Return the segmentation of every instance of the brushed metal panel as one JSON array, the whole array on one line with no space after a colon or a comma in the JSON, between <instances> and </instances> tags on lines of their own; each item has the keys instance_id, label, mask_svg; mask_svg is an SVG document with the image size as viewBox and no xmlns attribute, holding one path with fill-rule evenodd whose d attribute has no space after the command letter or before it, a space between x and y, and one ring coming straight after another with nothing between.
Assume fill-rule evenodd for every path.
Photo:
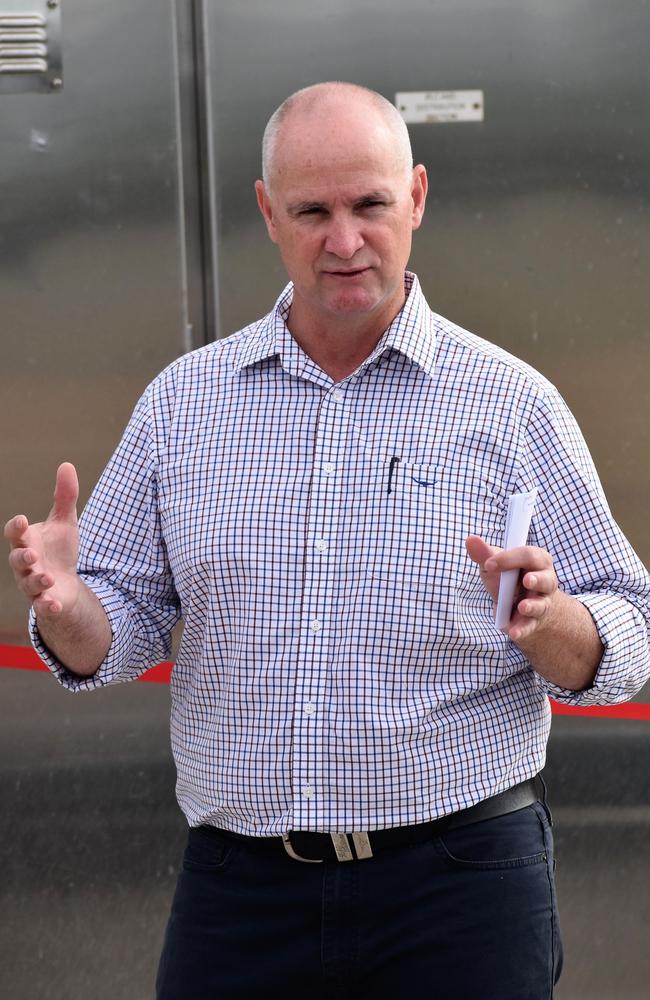
<instances>
[{"instance_id":1,"label":"brushed metal panel","mask_svg":"<svg viewBox=\"0 0 650 1000\"><path fill-rule=\"evenodd\" d=\"M183 248L179 195L180 167L174 24L171 5L145 0L135 6L126 0L105 4L67 0L65 14L66 88L54 101L29 94L0 94L0 299L3 359L0 368L0 478L5 518L20 510L37 520L48 512L57 463L65 459L78 463L83 497L90 491L121 433L136 400L149 380L176 356L188 349ZM4 560L0 581L0 633L4 641L24 640L25 607L11 584Z\"/></svg>"}]
</instances>

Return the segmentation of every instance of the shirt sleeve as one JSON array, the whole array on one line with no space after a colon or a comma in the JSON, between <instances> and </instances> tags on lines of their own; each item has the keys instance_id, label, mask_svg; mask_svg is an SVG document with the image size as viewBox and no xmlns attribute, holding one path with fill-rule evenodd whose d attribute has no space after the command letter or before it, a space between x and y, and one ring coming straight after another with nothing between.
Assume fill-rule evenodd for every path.
<instances>
[{"instance_id":1,"label":"shirt sleeve","mask_svg":"<svg viewBox=\"0 0 650 1000\"><path fill-rule=\"evenodd\" d=\"M171 652L171 630L180 617L179 600L175 590L162 533L158 508L157 467L154 427L157 422L152 417L151 386L139 402L119 444L88 502L80 520L80 552L78 564L79 575L100 600L109 620L113 637L108 654L96 673L90 677L82 677L70 671L51 654L40 637L33 612L30 616L30 634L34 648L65 688L76 691L89 690L114 682L135 679L156 663L168 658Z\"/></svg>"},{"instance_id":2,"label":"shirt sleeve","mask_svg":"<svg viewBox=\"0 0 650 1000\"><path fill-rule=\"evenodd\" d=\"M538 675L539 683L554 700L570 705L614 704L628 700L638 692L650 675L650 579L646 570L612 516L586 444L574 418L559 394L553 391L542 397L527 430L524 461L522 465L522 484L539 486L539 495L533 522L533 542L552 553L560 587L578 600L590 611L605 650L593 684L588 690L577 692L554 685Z\"/></svg>"}]
</instances>

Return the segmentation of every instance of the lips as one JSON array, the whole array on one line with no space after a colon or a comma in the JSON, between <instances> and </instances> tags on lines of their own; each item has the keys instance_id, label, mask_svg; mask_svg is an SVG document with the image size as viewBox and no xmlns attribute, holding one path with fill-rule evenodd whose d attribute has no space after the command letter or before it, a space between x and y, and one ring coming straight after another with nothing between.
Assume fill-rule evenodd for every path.
<instances>
[{"instance_id":1,"label":"lips","mask_svg":"<svg viewBox=\"0 0 650 1000\"><path fill-rule=\"evenodd\" d=\"M331 276L347 278L355 277L364 273L370 269L367 267L345 270L338 269L334 270L326 270L325 273Z\"/></svg>"}]
</instances>

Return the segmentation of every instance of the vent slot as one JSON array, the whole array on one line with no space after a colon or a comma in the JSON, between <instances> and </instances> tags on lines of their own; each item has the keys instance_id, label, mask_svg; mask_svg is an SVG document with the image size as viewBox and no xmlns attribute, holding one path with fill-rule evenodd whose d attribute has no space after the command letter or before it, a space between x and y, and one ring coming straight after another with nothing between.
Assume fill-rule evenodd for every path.
<instances>
[{"instance_id":1,"label":"vent slot","mask_svg":"<svg viewBox=\"0 0 650 1000\"><path fill-rule=\"evenodd\" d=\"M44 28L46 25L46 18L40 14L22 15L10 15L0 13L0 33L4 28L15 29L38 27Z\"/></svg>"}]
</instances>

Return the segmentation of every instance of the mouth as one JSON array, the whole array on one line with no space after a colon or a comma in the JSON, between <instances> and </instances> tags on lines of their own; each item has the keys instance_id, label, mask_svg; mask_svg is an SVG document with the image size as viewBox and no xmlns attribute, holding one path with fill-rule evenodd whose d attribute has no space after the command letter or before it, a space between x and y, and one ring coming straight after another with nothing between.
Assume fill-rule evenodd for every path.
<instances>
[{"instance_id":1,"label":"mouth","mask_svg":"<svg viewBox=\"0 0 650 1000\"><path fill-rule=\"evenodd\" d=\"M323 272L327 275L336 278L351 279L360 276L371 269L368 267L359 267L361 268L349 269L330 269Z\"/></svg>"}]
</instances>

